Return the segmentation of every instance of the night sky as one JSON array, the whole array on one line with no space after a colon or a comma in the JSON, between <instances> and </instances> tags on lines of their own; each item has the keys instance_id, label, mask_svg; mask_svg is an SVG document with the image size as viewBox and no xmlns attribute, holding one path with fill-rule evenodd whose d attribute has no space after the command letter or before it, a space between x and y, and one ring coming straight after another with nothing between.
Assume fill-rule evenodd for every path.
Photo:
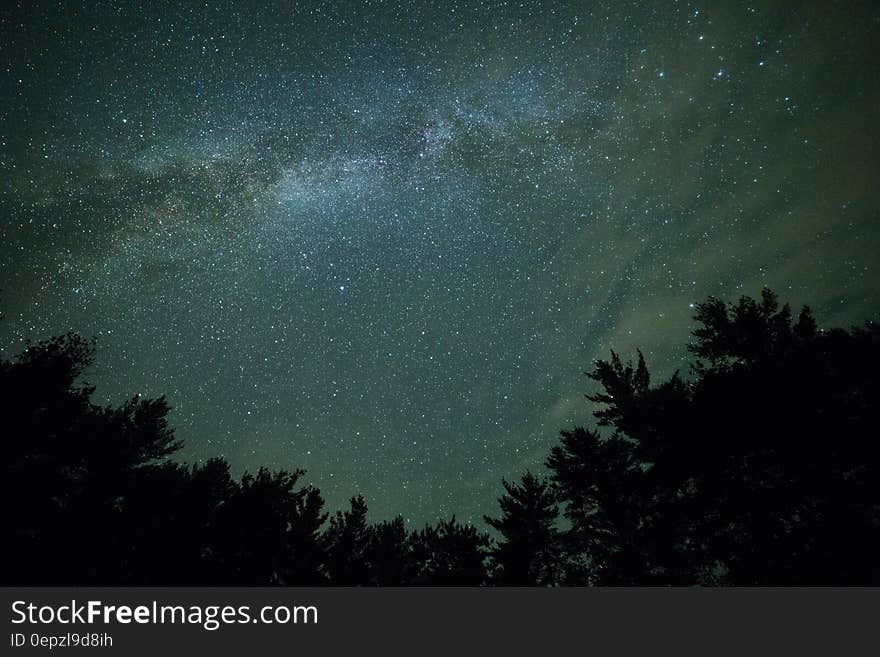
<instances>
[{"instance_id":1,"label":"night sky","mask_svg":"<svg viewBox=\"0 0 880 657\"><path fill-rule=\"evenodd\" d=\"M0 335L7 358L25 342L72 330L97 338L96 401L117 403L136 393L168 396L185 461L224 455L238 475L247 467L306 468L334 510L362 492L376 520L399 513L416 524L452 515L474 523L495 510L501 480L540 467L559 430L590 419L585 368L612 348L629 357L641 345L656 379L681 366L694 304L713 294L730 300L769 286L795 305L810 303L822 326L859 324L879 310L880 6L873 2L359 3L335 3L116 2L6 3L0 13Z\"/></svg>"}]
</instances>

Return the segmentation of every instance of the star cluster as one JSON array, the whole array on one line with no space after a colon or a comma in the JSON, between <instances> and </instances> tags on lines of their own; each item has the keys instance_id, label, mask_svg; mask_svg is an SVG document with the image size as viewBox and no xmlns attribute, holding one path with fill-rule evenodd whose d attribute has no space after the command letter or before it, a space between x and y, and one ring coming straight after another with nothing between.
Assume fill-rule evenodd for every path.
<instances>
[{"instance_id":1,"label":"star cluster","mask_svg":"<svg viewBox=\"0 0 880 657\"><path fill-rule=\"evenodd\" d=\"M377 519L399 512L415 523L453 514L475 522L493 508L501 480L538 468L560 429L589 419L582 371L611 347L626 355L640 346L658 375L680 366L693 304L711 294L731 298L769 286L794 303L810 303L827 324L859 322L878 309L877 277L878 55L875 46L880 14L870 3L833 11L824 3L524 3L274 2L263 5L115 1L75 8L69 3L22 3L3 10L0 124L0 242L4 351L17 351L24 340L72 330L98 337L98 363L88 377L107 401L136 392L168 395L186 460L224 455L236 469L304 467L335 508L362 492Z\"/></svg>"}]
</instances>

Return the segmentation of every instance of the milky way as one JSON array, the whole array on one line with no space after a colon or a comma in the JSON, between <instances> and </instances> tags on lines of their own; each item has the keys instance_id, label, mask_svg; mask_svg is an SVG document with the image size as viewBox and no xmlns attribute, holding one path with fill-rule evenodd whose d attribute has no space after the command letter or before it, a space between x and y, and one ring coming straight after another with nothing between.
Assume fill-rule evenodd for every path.
<instances>
[{"instance_id":1,"label":"milky way","mask_svg":"<svg viewBox=\"0 0 880 657\"><path fill-rule=\"evenodd\" d=\"M583 371L612 348L629 355L640 346L658 376L681 366L694 303L712 294L730 299L770 286L795 305L810 302L823 325L857 323L877 312L878 194L878 10L868 3L831 4L811 3L272 3L246 9L239 3L98 2L86 9L28 1L2 10L0 239L4 353L17 352L24 341L72 330L98 338L98 360L88 375L100 400L117 402L130 394L167 395L186 461L224 455L236 469L304 467L335 509L356 492L364 494L376 519L400 512L413 523L451 516L476 522L494 507L502 479L539 469L559 429L590 420Z\"/></svg>"}]
</instances>

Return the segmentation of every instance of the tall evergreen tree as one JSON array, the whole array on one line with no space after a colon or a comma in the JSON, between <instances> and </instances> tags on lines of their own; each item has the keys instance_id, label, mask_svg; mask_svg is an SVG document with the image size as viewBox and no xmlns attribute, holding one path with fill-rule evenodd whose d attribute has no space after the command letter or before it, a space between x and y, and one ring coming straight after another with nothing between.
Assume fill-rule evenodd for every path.
<instances>
[{"instance_id":1,"label":"tall evergreen tree","mask_svg":"<svg viewBox=\"0 0 880 657\"><path fill-rule=\"evenodd\" d=\"M559 532L556 525L560 513L552 489L545 481L528 471L522 476L520 484L501 481L506 493L499 498L501 513L499 518L484 517L485 521L502 535L503 540L494 547L491 558L494 564L493 582L499 585L512 586L541 586L558 584L561 580L561 546Z\"/></svg>"}]
</instances>

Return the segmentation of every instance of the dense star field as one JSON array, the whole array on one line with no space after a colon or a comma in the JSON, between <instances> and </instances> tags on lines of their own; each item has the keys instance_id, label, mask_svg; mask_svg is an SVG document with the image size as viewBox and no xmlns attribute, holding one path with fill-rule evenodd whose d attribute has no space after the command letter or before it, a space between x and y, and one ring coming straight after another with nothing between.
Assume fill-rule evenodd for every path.
<instances>
[{"instance_id":1,"label":"dense star field","mask_svg":"<svg viewBox=\"0 0 880 657\"><path fill-rule=\"evenodd\" d=\"M30 340L72 330L98 339L98 362L87 378L97 385L97 398L117 402L131 394L168 395L185 460L224 455L236 469L304 467L335 509L362 492L376 520L399 512L415 523L451 516L475 523L494 508L502 480L539 467L561 429L590 420L583 371L611 348L630 356L639 345L657 376L681 367L694 304L713 294L729 300L770 286L792 304L810 303L821 325L857 324L880 309L876 266L880 245L877 205L880 7L872 3L822 1L801 3L551 3L184 3L176 2L16 3L0 11L0 310L0 339L7 357Z\"/></svg>"}]
</instances>

